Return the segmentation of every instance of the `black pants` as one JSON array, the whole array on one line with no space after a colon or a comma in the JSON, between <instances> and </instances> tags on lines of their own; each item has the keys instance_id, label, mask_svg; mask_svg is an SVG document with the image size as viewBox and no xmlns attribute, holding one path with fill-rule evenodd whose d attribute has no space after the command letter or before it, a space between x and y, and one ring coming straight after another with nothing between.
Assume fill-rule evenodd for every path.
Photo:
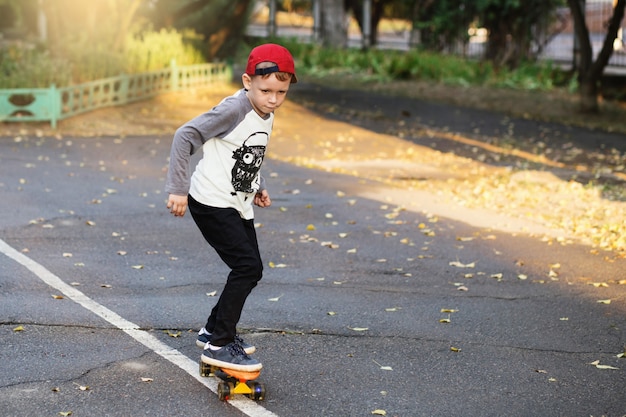
<instances>
[{"instance_id":1,"label":"black pants","mask_svg":"<svg viewBox=\"0 0 626 417\"><path fill-rule=\"evenodd\" d=\"M223 346L233 341L236 333L236 326L239 321L246 299L261 278L263 266L259 251L253 220L243 220L235 209L209 207L198 202L189 195L189 210L196 224L207 241L231 270L226 283L217 303L212 310L205 326L206 330L212 333L211 343L216 346Z\"/></svg>"}]
</instances>

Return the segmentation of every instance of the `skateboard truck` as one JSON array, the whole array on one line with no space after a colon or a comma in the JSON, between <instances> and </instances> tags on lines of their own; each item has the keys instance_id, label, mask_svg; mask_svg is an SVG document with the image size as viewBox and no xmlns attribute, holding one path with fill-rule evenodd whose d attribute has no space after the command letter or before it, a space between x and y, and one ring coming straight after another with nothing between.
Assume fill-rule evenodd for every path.
<instances>
[{"instance_id":1,"label":"skateboard truck","mask_svg":"<svg viewBox=\"0 0 626 417\"><path fill-rule=\"evenodd\" d=\"M200 361L200 375L203 377L215 376L221 379L217 388L218 398L222 401L226 401L236 394L244 395L256 401L264 401L266 392L265 385L259 382L255 381L260 374L260 370L251 372L240 371L223 368Z\"/></svg>"}]
</instances>

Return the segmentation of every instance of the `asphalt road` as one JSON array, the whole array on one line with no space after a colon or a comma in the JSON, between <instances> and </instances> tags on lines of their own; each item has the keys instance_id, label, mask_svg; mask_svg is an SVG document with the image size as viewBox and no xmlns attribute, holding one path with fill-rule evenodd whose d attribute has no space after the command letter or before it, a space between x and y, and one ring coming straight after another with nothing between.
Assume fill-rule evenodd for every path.
<instances>
[{"instance_id":1,"label":"asphalt road","mask_svg":"<svg viewBox=\"0 0 626 417\"><path fill-rule=\"evenodd\" d=\"M203 241L190 217L174 218L165 210L164 173L170 138L81 138L0 138L0 412L2 416L161 416L184 415L229 416L370 416L560 416L626 416L626 358L618 358L626 343L626 284L626 261L607 253L593 254L588 247L544 242L540 238L476 227L419 210L419 203L403 208L413 195L356 178L306 169L268 160L264 167L274 205L255 213L266 276L249 298L240 325L244 339L256 345L264 368L260 378L268 388L267 400L258 404L242 397L226 403L217 400L215 379L198 376L195 336L221 289L227 270Z\"/></svg>"}]
</instances>

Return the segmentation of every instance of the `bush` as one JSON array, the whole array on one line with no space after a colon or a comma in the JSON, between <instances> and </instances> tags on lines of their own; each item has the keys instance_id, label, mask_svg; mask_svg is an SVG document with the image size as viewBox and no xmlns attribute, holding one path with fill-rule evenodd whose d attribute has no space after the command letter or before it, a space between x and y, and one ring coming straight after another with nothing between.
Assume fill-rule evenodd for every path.
<instances>
[{"instance_id":1,"label":"bush","mask_svg":"<svg viewBox=\"0 0 626 417\"><path fill-rule=\"evenodd\" d=\"M281 39L275 41L285 45L292 53L298 65L298 72L318 77L336 73L349 74L367 81L406 80L422 80L457 85L490 85L518 89L548 90L558 86L565 86L569 81L569 75L548 63L526 63L514 70L502 69L496 72L491 63L425 51L413 50L405 52L393 51L323 48L317 45L299 43L295 41Z\"/></svg>"},{"instance_id":2,"label":"bush","mask_svg":"<svg viewBox=\"0 0 626 417\"><path fill-rule=\"evenodd\" d=\"M105 42L93 43L84 38L68 40L62 43L62 48L53 55L41 47L35 47L22 44L14 44L4 49L0 49L0 88L47 88L53 83L60 87L86 82L118 75L138 73L166 68L173 58L178 65L188 65L206 62L198 46L201 42L199 36L192 32L161 31L147 31L135 34L127 38L121 51L115 51Z\"/></svg>"},{"instance_id":3,"label":"bush","mask_svg":"<svg viewBox=\"0 0 626 417\"><path fill-rule=\"evenodd\" d=\"M31 47L26 47L20 44L16 44L0 50L0 88L4 89L29 87L30 88L47 88L53 83L59 86L68 84L71 77L72 66L68 61L51 57L47 51Z\"/></svg>"}]
</instances>

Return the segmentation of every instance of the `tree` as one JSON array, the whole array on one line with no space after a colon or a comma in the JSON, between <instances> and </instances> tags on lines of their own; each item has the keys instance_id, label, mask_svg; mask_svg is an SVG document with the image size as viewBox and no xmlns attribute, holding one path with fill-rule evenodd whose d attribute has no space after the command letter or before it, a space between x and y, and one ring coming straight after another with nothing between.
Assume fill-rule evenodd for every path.
<instances>
[{"instance_id":1,"label":"tree","mask_svg":"<svg viewBox=\"0 0 626 417\"><path fill-rule=\"evenodd\" d=\"M419 44L423 48L440 52L455 48L459 43L466 45L469 39L468 30L472 25L487 28L488 36L485 57L497 66L517 67L523 61L535 60L541 49L541 42L555 18L557 6L564 4L564 0L414 0L403 0L404 5L410 3L414 32L411 39L416 39L419 32ZM413 40L411 44L418 44Z\"/></svg>"},{"instance_id":2,"label":"tree","mask_svg":"<svg viewBox=\"0 0 626 417\"><path fill-rule=\"evenodd\" d=\"M254 2L249 0L156 0L156 5L151 19L158 28L174 27L181 30L191 28L204 37L205 53L208 59L223 59L231 57L244 36Z\"/></svg>"},{"instance_id":3,"label":"tree","mask_svg":"<svg viewBox=\"0 0 626 417\"><path fill-rule=\"evenodd\" d=\"M376 45L377 41L377 27L383 16L385 6L395 2L392 0L372 0L372 6L370 18L370 28L371 28L369 36L368 45ZM363 0L344 0L345 7L346 11L351 11L360 28L362 33L364 33L364 29Z\"/></svg>"},{"instance_id":4,"label":"tree","mask_svg":"<svg viewBox=\"0 0 626 417\"><path fill-rule=\"evenodd\" d=\"M572 14L575 24L575 35L578 40L580 48L580 61L578 64L578 74L579 90L581 110L587 113L596 113L599 111L598 98L601 78L605 68L613 52L613 43L617 35L622 20L624 16L626 5L626 0L616 0L614 3L613 13L611 18L608 23L607 33L604 40L603 45L595 61L593 61L593 54L589 31L586 23L584 5L578 0L568 0L568 4Z\"/></svg>"},{"instance_id":5,"label":"tree","mask_svg":"<svg viewBox=\"0 0 626 417\"><path fill-rule=\"evenodd\" d=\"M440 52L451 49L457 42L466 43L468 39L468 29L470 25L476 18L476 14L475 1L467 0L413 0L412 11L414 32L419 32L419 45L424 48L430 50ZM418 37L413 33L412 38Z\"/></svg>"},{"instance_id":6,"label":"tree","mask_svg":"<svg viewBox=\"0 0 626 417\"><path fill-rule=\"evenodd\" d=\"M346 48L348 39L347 32L346 15L343 2L335 0L321 0L321 12L322 16L321 29L322 44L327 47Z\"/></svg>"},{"instance_id":7,"label":"tree","mask_svg":"<svg viewBox=\"0 0 626 417\"><path fill-rule=\"evenodd\" d=\"M479 24L488 30L488 38L485 58L491 61L497 66L506 66L514 68L524 61L532 61L536 59L536 55L533 49L536 39L536 34L541 32L555 20L556 7L562 4L562 0L476 0Z\"/></svg>"},{"instance_id":8,"label":"tree","mask_svg":"<svg viewBox=\"0 0 626 417\"><path fill-rule=\"evenodd\" d=\"M142 0L112 0L89 3L77 3L72 0L48 0L41 3L45 13L49 35L49 44L51 49L58 52L63 51L66 43L69 39L80 39L84 44L93 46L97 40L111 40L111 48L118 51L123 47L123 41L131 29L135 15L141 4Z\"/></svg>"}]
</instances>

